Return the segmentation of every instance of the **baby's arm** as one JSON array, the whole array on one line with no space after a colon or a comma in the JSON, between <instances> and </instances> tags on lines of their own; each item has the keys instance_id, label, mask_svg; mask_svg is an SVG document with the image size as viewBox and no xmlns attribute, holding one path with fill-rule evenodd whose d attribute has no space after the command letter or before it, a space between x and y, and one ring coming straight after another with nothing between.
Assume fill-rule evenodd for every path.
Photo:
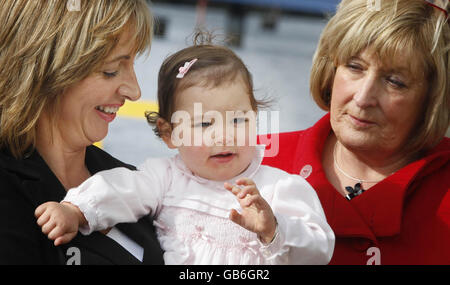
<instances>
[{"instance_id":1,"label":"baby's arm","mask_svg":"<svg viewBox=\"0 0 450 285\"><path fill-rule=\"evenodd\" d=\"M241 178L236 181L236 185L234 186L228 183L225 183L225 188L233 193L237 198L243 210L242 213L238 213L235 209L231 210L230 217L231 220L244 228L257 234L260 240L265 244L270 243L273 239L276 232L277 222L270 206L260 194L253 180L246 178ZM244 186L243 188L239 188L238 186Z\"/></svg>"},{"instance_id":2,"label":"baby's arm","mask_svg":"<svg viewBox=\"0 0 450 285\"><path fill-rule=\"evenodd\" d=\"M80 212L68 210L69 208L52 204L52 213L56 207L56 211L65 212L64 218L59 221L63 224L71 216L69 228L71 232L76 232L74 222L75 213L83 215L85 220L81 219L82 223L78 223L80 232L86 235L94 231L106 229L123 222L135 222L140 218L150 213L154 215L159 209L164 192L167 189L171 179L170 170L170 162L166 159L150 159L140 166L138 171L134 171L121 167L99 172L88 179L79 186L69 190L63 201L71 204ZM44 211L41 209L38 213L40 217ZM42 229L47 231L48 226ZM42 218L41 222L46 218ZM47 234L51 234L50 230Z\"/></svg>"},{"instance_id":3,"label":"baby's arm","mask_svg":"<svg viewBox=\"0 0 450 285\"><path fill-rule=\"evenodd\" d=\"M169 183L162 173L166 171L163 165L151 165L150 169L146 168L144 163L144 170L133 171L122 167L100 172L91 177L79 186L70 190L63 201L68 202L78 207L83 214L87 221L87 225L80 227L80 231L85 235L97 230L101 230L109 228L119 223L128 222L135 222L140 218L148 214L154 215L161 204L163 193ZM156 169L160 169L160 173L152 170Z\"/></svg>"},{"instance_id":4,"label":"baby's arm","mask_svg":"<svg viewBox=\"0 0 450 285\"><path fill-rule=\"evenodd\" d=\"M327 222L319 200L313 188L302 178L293 175L289 177L279 180L271 191L273 195L269 204L260 194L252 180L238 181L237 185L247 185L241 189L226 183L224 187L235 194L242 208L241 215L235 209L230 212L230 219L250 231L257 233L260 240L263 244L260 250L271 264L326 264L330 261L334 247L334 235Z\"/></svg>"},{"instance_id":5,"label":"baby's arm","mask_svg":"<svg viewBox=\"0 0 450 285\"><path fill-rule=\"evenodd\" d=\"M263 254L270 260L271 264L328 264L333 254L335 238L332 230L327 221L319 199L315 191L306 180L297 175L291 175L277 181L270 204L274 213L277 218L279 233L271 246L263 250Z\"/></svg>"},{"instance_id":6,"label":"baby's arm","mask_svg":"<svg viewBox=\"0 0 450 285\"><path fill-rule=\"evenodd\" d=\"M69 203L46 202L48 203L41 204L35 211L35 215L37 219L37 224L42 227L42 232L47 235L49 239L54 240L54 245L56 246L70 242L77 234L79 227L88 223L79 208Z\"/></svg>"}]
</instances>

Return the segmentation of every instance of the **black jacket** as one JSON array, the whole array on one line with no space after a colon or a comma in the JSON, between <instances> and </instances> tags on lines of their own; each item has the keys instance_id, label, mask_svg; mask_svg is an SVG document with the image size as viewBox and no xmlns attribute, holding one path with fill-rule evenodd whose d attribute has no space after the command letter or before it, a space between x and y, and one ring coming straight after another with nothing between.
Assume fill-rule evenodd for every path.
<instances>
[{"instance_id":1,"label":"black jacket","mask_svg":"<svg viewBox=\"0 0 450 285\"><path fill-rule=\"evenodd\" d=\"M95 232L88 236L78 235L70 243L57 247L42 233L34 215L35 208L46 201L61 201L67 192L37 151L27 158L19 160L15 159L6 151L0 151L0 264L63 264L76 262L76 258L80 257L81 265L98 264L163 264L162 250L157 240L151 218L147 216L141 219L137 223L119 224L117 228L144 248L144 258L142 263L116 242L101 233ZM92 174L99 171L121 166L133 169L135 167L122 163L97 147L91 146L86 149L86 165Z\"/></svg>"}]
</instances>

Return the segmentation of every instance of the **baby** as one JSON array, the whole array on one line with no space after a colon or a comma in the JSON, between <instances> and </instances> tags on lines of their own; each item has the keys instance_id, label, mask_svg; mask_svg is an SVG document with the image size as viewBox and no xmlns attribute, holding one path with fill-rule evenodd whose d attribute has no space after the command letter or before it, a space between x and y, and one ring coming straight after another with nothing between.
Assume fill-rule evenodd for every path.
<instances>
[{"instance_id":1,"label":"baby","mask_svg":"<svg viewBox=\"0 0 450 285\"><path fill-rule=\"evenodd\" d=\"M97 173L78 187L70 190L62 203L50 202L43 204L36 209L36 217L44 233L58 245L69 242L80 230L84 235L96 230L104 230L122 222L133 222L150 213L154 217L159 240L164 252L165 264L327 264L331 258L334 247L334 235L327 222L319 200L314 190L303 178L260 164L264 154L264 146L256 145L256 112L260 103L254 97L251 75L241 59L228 48L208 43L198 43L174 54L165 60L159 72L158 91L159 113L146 113L148 121L155 126L155 131L169 148L176 148L179 154L170 158L150 158L135 171L118 168Z\"/></svg>"}]
</instances>

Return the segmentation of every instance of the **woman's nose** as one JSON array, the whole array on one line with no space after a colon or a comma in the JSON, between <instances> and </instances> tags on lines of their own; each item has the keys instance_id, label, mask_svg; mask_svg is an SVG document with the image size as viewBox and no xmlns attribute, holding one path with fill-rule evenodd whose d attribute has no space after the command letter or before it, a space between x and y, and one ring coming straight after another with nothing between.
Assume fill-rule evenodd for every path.
<instances>
[{"instance_id":1,"label":"woman's nose","mask_svg":"<svg viewBox=\"0 0 450 285\"><path fill-rule=\"evenodd\" d=\"M370 107L376 106L377 102L377 98L380 94L379 93L381 87L380 82L376 75L368 75L362 79L361 78L360 87L354 95L353 99L358 107L362 109Z\"/></svg>"},{"instance_id":2,"label":"woman's nose","mask_svg":"<svg viewBox=\"0 0 450 285\"><path fill-rule=\"evenodd\" d=\"M121 96L125 97L125 99L132 101L134 101L138 100L141 96L141 91L137 80L136 75L133 69L125 78L118 91Z\"/></svg>"}]
</instances>

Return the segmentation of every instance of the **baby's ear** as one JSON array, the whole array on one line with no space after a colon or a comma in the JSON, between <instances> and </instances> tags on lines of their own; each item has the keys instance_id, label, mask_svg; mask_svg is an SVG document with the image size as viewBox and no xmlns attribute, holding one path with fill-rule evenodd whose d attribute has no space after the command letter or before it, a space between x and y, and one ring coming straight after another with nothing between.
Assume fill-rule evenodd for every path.
<instances>
[{"instance_id":1,"label":"baby's ear","mask_svg":"<svg viewBox=\"0 0 450 285\"><path fill-rule=\"evenodd\" d=\"M171 139L172 127L170 123L169 123L165 120L161 118L158 118L156 124L156 126L158 130L158 132L161 138L170 149L174 149L177 147L172 143Z\"/></svg>"}]
</instances>

